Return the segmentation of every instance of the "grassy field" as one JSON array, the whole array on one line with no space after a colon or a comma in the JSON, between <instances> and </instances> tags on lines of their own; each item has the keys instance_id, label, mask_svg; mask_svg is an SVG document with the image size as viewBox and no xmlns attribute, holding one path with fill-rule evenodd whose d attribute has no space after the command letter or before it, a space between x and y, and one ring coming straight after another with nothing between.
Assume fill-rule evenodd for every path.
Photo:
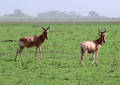
<instances>
[{"instance_id":1,"label":"grassy field","mask_svg":"<svg viewBox=\"0 0 120 85\"><path fill-rule=\"evenodd\" d=\"M48 27L50 24L51 28L49 34L48 33L49 39L48 38L42 46L43 56L42 60L40 60L40 54L37 55L38 59L39 60L35 61L35 48L24 48L22 56L23 54L24 65L21 64L20 57L18 56L17 60L15 63L14 59L16 52L18 48L17 42L0 42L0 85L119 85L120 83L120 24L111 24L107 23L107 24L98 23L78 24L80 23L74 24L76 23L70 24L69 23L63 24L53 24L55 23L49 24L38 24L33 23L35 24L0 24L0 41L5 40L18 40L23 37L28 36L40 35L42 32L41 26ZM92 55L88 54L85 59L85 67L82 67L81 64L80 43L83 41L93 40L98 38L98 28L100 28L104 31L104 26L107 30L107 38L106 42L102 47L100 50L98 60L98 67L94 66L92 68Z\"/></svg>"}]
</instances>

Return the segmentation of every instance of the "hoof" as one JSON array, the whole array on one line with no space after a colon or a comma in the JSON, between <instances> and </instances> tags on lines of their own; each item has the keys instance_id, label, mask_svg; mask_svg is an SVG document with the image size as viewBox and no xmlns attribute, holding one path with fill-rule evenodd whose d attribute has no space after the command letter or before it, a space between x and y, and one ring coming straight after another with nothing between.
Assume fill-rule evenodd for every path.
<instances>
[{"instance_id":1,"label":"hoof","mask_svg":"<svg viewBox=\"0 0 120 85\"><path fill-rule=\"evenodd\" d=\"M84 65L81 66L84 67Z\"/></svg>"},{"instance_id":2,"label":"hoof","mask_svg":"<svg viewBox=\"0 0 120 85\"><path fill-rule=\"evenodd\" d=\"M24 65L23 61L22 64L21 62L22 66Z\"/></svg>"},{"instance_id":3,"label":"hoof","mask_svg":"<svg viewBox=\"0 0 120 85\"><path fill-rule=\"evenodd\" d=\"M95 65L98 66L98 64Z\"/></svg>"}]
</instances>

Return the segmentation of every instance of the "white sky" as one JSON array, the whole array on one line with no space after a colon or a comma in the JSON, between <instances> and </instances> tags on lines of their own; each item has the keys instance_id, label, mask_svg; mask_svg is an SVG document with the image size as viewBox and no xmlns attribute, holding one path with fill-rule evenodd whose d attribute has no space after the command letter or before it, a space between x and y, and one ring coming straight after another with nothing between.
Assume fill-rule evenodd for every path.
<instances>
[{"instance_id":1,"label":"white sky","mask_svg":"<svg viewBox=\"0 0 120 85\"><path fill-rule=\"evenodd\" d=\"M109 16L110 17L120 17L120 0L0 0L0 15L14 13L12 12L16 9L21 9L24 13L35 16L39 13L53 10L57 10L65 12L75 11L78 12L83 15L87 15L89 11L92 11L93 10L97 12L101 15Z\"/></svg>"}]
</instances>

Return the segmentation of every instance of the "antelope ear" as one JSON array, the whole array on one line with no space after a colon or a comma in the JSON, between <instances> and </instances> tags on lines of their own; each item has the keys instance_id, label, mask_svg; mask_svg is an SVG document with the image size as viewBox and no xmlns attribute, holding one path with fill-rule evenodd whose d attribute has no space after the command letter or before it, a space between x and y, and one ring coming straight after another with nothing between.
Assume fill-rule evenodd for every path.
<instances>
[{"instance_id":1,"label":"antelope ear","mask_svg":"<svg viewBox=\"0 0 120 85\"><path fill-rule=\"evenodd\" d=\"M50 29L50 25L47 29L47 30Z\"/></svg>"},{"instance_id":2,"label":"antelope ear","mask_svg":"<svg viewBox=\"0 0 120 85\"><path fill-rule=\"evenodd\" d=\"M43 27L41 28L44 30L45 30Z\"/></svg>"}]
</instances>

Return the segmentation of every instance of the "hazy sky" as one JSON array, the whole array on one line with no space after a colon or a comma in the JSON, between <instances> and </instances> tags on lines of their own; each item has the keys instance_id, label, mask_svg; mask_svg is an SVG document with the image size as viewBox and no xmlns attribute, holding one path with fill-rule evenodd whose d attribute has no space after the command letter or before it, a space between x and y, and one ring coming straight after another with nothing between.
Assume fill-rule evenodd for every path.
<instances>
[{"instance_id":1,"label":"hazy sky","mask_svg":"<svg viewBox=\"0 0 120 85\"><path fill-rule=\"evenodd\" d=\"M0 15L14 13L12 12L16 9L21 9L24 13L35 16L39 13L53 10L65 11L69 12L72 11L76 11L80 13L82 15L87 15L89 11L93 10L97 12L101 15L103 15L111 17L120 17L120 0L0 0Z\"/></svg>"}]
</instances>

